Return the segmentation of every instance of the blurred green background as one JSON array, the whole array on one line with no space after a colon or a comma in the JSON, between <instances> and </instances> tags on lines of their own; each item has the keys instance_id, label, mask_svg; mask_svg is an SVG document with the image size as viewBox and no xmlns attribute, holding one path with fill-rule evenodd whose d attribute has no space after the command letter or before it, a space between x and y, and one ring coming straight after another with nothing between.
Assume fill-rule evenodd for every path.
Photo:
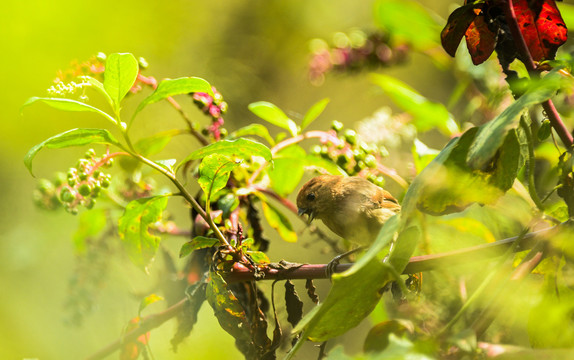
<instances>
[{"instance_id":1,"label":"blurred green background","mask_svg":"<svg viewBox=\"0 0 574 360\"><path fill-rule=\"evenodd\" d=\"M106 126L95 116L65 113L40 105L27 109L22 116L19 108L29 96L45 96L58 70L66 68L72 60L82 61L99 52L130 52L147 60L150 66L146 73L157 78L189 76L203 77L218 88L230 105L225 125L230 131L258 119L247 110L248 103L261 100L273 102L295 119L300 119L310 105L327 96L332 101L313 128L325 128L333 118L351 126L389 102L368 80L365 73L355 77L331 75L321 87L312 86L308 80L309 40L319 37L330 41L333 33L354 28L373 29L372 1L316 0L267 1L263 0L210 1L98 1L5 1L0 12L1 46L0 68L6 85L1 96L0 186L2 196L0 226L0 359L81 359L119 337L127 321L137 315L138 302L133 295L152 288L155 277L146 275L123 261L113 261L109 279L96 301L97 307L80 328L64 325L68 281L75 267L71 237L77 226L77 218L63 212L48 213L34 208L31 195L37 181L25 169L22 159L28 149L48 137L74 127ZM171 322L154 331L150 345L156 359L239 358L232 339L219 328L207 304L202 310L195 331L180 347L177 354L171 353L169 341L175 328ZM406 65L384 71L400 78L434 101L445 102L455 83L449 74L438 71L427 57L414 54ZM83 153L82 149L45 150L38 155L34 164L37 177L50 177L54 171L66 171ZM305 262L325 262L330 258L317 246L300 247L310 242L304 239L298 244L285 244L273 235L275 241L270 254L272 261L283 259ZM176 113L166 104L157 104L144 111L136 123L140 134L182 126ZM445 0L424 2L444 20L455 5ZM175 140L167 150L168 156L181 156L198 144ZM186 225L186 209L174 200L171 211ZM184 98L183 103L195 120L204 121L203 116ZM151 306L143 315L163 309L161 302ZM172 248L177 249L182 240L173 241ZM405 174L409 171L404 165L399 171Z\"/></svg>"}]
</instances>

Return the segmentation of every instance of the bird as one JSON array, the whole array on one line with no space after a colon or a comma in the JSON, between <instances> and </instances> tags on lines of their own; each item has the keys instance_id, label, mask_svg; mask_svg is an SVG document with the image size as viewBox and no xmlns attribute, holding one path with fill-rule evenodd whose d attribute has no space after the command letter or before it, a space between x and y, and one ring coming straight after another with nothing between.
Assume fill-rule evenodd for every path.
<instances>
[{"instance_id":1,"label":"bird","mask_svg":"<svg viewBox=\"0 0 574 360\"><path fill-rule=\"evenodd\" d=\"M298 216L307 215L309 224L315 219L321 220L332 232L353 244L363 247L372 244L377 237L383 224L390 218L401 210L400 204L389 192L360 176L321 175L311 179L302 186L297 196Z\"/></svg>"}]
</instances>

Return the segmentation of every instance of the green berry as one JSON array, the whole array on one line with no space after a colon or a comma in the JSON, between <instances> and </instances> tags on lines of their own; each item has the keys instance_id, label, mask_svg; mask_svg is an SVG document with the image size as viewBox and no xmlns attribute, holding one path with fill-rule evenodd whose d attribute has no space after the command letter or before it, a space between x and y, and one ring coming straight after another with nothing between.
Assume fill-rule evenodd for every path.
<instances>
[{"instance_id":1,"label":"green berry","mask_svg":"<svg viewBox=\"0 0 574 360\"><path fill-rule=\"evenodd\" d=\"M46 179L40 179L38 183L37 187L40 192L45 195L52 193L54 190L54 185L53 183Z\"/></svg>"},{"instance_id":2,"label":"green berry","mask_svg":"<svg viewBox=\"0 0 574 360\"><path fill-rule=\"evenodd\" d=\"M149 65L146 59L142 57L140 57L139 56L138 61L139 68L143 70L148 68Z\"/></svg>"},{"instance_id":3,"label":"green berry","mask_svg":"<svg viewBox=\"0 0 574 360\"><path fill-rule=\"evenodd\" d=\"M353 150L353 156L356 162L361 161L365 159L365 153L362 151L358 149L354 149L356 150Z\"/></svg>"},{"instance_id":4,"label":"green berry","mask_svg":"<svg viewBox=\"0 0 574 360\"><path fill-rule=\"evenodd\" d=\"M378 176L375 181L375 185L382 187L384 187L384 186L386 182L384 178L385 177L379 176Z\"/></svg>"},{"instance_id":5,"label":"green berry","mask_svg":"<svg viewBox=\"0 0 574 360\"><path fill-rule=\"evenodd\" d=\"M114 161L114 159L113 158L109 158L105 164L105 167L109 168L110 167L113 165Z\"/></svg>"},{"instance_id":6,"label":"green berry","mask_svg":"<svg viewBox=\"0 0 574 360\"><path fill-rule=\"evenodd\" d=\"M337 156L337 160L336 161L337 165L341 167L345 167L349 162L350 160L348 156L344 154L341 154Z\"/></svg>"},{"instance_id":7,"label":"green berry","mask_svg":"<svg viewBox=\"0 0 574 360\"><path fill-rule=\"evenodd\" d=\"M88 199L90 200L86 202L85 207L88 209L92 209L94 206L96 202L96 199L90 198L92 199Z\"/></svg>"},{"instance_id":8,"label":"green berry","mask_svg":"<svg viewBox=\"0 0 574 360\"><path fill-rule=\"evenodd\" d=\"M380 156L384 158L384 157L388 157L389 155L389 153L385 146L379 146L379 152Z\"/></svg>"},{"instance_id":9,"label":"green berry","mask_svg":"<svg viewBox=\"0 0 574 360\"><path fill-rule=\"evenodd\" d=\"M321 152L321 146L319 145L314 145L311 149L310 151L312 155L319 155Z\"/></svg>"},{"instance_id":10,"label":"green berry","mask_svg":"<svg viewBox=\"0 0 574 360\"><path fill-rule=\"evenodd\" d=\"M100 52L96 55L96 59L101 62L105 62L107 57L105 53L101 52Z\"/></svg>"},{"instance_id":11,"label":"green berry","mask_svg":"<svg viewBox=\"0 0 574 360\"><path fill-rule=\"evenodd\" d=\"M106 188L108 188L110 184L110 179L108 177L104 177L100 180L101 186L101 187Z\"/></svg>"},{"instance_id":12,"label":"green berry","mask_svg":"<svg viewBox=\"0 0 574 360\"><path fill-rule=\"evenodd\" d=\"M85 159L92 159L95 155L96 153L94 149L89 149L85 154Z\"/></svg>"},{"instance_id":13,"label":"green berry","mask_svg":"<svg viewBox=\"0 0 574 360\"><path fill-rule=\"evenodd\" d=\"M228 130L225 128L220 128L220 134L222 138L223 138L227 137L228 133Z\"/></svg>"},{"instance_id":14,"label":"green berry","mask_svg":"<svg viewBox=\"0 0 574 360\"><path fill-rule=\"evenodd\" d=\"M376 168L377 166L377 162L376 157L370 154L366 156L364 160L365 165L370 168Z\"/></svg>"},{"instance_id":15,"label":"green berry","mask_svg":"<svg viewBox=\"0 0 574 360\"><path fill-rule=\"evenodd\" d=\"M351 129L347 129L344 134L346 142L350 144L351 145L355 145L357 142L357 135L355 131Z\"/></svg>"},{"instance_id":16,"label":"green berry","mask_svg":"<svg viewBox=\"0 0 574 360\"><path fill-rule=\"evenodd\" d=\"M92 190L92 188L87 184L82 184L78 189L78 191L81 195L85 197L91 194Z\"/></svg>"},{"instance_id":17,"label":"green berry","mask_svg":"<svg viewBox=\"0 0 574 360\"><path fill-rule=\"evenodd\" d=\"M336 120L333 120L331 123L331 129L332 129L337 132L341 131L343 128L343 124L340 122Z\"/></svg>"},{"instance_id":18,"label":"green berry","mask_svg":"<svg viewBox=\"0 0 574 360\"><path fill-rule=\"evenodd\" d=\"M60 195L60 200L65 203L69 203L73 202L76 198L76 196L69 188L65 187L61 190Z\"/></svg>"}]
</instances>

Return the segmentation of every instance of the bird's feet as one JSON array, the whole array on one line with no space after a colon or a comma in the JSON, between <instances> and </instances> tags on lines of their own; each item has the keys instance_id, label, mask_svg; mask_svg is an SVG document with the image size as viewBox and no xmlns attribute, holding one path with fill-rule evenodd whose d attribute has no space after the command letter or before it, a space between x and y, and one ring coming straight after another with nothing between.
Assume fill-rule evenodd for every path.
<instances>
[{"instance_id":1,"label":"bird's feet","mask_svg":"<svg viewBox=\"0 0 574 360\"><path fill-rule=\"evenodd\" d=\"M330 281L332 276L336 271L336 267L340 264L340 260L352 254L362 250L365 248L363 247L359 247L354 249L353 249L342 254L340 254L336 256L327 264L326 271L326 276Z\"/></svg>"}]
</instances>

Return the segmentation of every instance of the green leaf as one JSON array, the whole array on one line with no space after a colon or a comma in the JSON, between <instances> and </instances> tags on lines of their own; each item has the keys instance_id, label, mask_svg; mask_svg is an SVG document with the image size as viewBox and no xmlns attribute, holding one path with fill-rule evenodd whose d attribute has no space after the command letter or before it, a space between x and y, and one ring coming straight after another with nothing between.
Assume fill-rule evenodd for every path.
<instances>
[{"instance_id":1,"label":"green leaf","mask_svg":"<svg viewBox=\"0 0 574 360\"><path fill-rule=\"evenodd\" d=\"M117 113L120 108L121 102L134 84L136 80L139 70L138 62L132 54L128 53L113 53L108 56L105 64L104 81L103 85L105 90L113 101L114 109Z\"/></svg>"},{"instance_id":2,"label":"green leaf","mask_svg":"<svg viewBox=\"0 0 574 360\"><path fill-rule=\"evenodd\" d=\"M301 337L317 342L324 341L343 334L360 323L375 307L379 302L382 295L381 289L392 279L384 264L375 259L371 259L357 270L352 272L347 271L340 274L334 274L332 278L332 287L327 297L314 311L308 313L299 323L293 332L298 332L305 329Z\"/></svg>"},{"instance_id":3,"label":"green leaf","mask_svg":"<svg viewBox=\"0 0 574 360\"><path fill-rule=\"evenodd\" d=\"M274 164L273 169L268 170L268 174L271 182L271 188L284 197L292 193L298 185L304 174L304 167L300 166L306 162L306 154L304 149L297 145L293 145L283 149L274 155Z\"/></svg>"},{"instance_id":4,"label":"green leaf","mask_svg":"<svg viewBox=\"0 0 574 360\"><path fill-rule=\"evenodd\" d=\"M303 130L311 124L314 120L320 116L330 101L330 99L326 98L325 98L314 104L308 111L305 115L302 121L301 126L301 130Z\"/></svg>"},{"instance_id":5,"label":"green leaf","mask_svg":"<svg viewBox=\"0 0 574 360\"><path fill-rule=\"evenodd\" d=\"M154 257L159 246L160 238L149 232L149 228L155 223L161 219L162 213L167 205L168 197L164 195L145 198L137 199L130 202L126 208L118 223L118 229L120 237L127 252L133 263L147 272L148 267Z\"/></svg>"},{"instance_id":6,"label":"green leaf","mask_svg":"<svg viewBox=\"0 0 574 360\"><path fill-rule=\"evenodd\" d=\"M218 243L218 239L200 236L197 236L190 241L186 243L182 246L180 250L179 257L182 258L189 255L195 250L206 248L210 248Z\"/></svg>"},{"instance_id":7,"label":"green leaf","mask_svg":"<svg viewBox=\"0 0 574 360\"><path fill-rule=\"evenodd\" d=\"M264 145L258 142L243 138L240 139L219 141L199 149L188 155L184 160L180 162L176 168L176 170L181 166L189 161L203 158L212 154L216 154L225 155L231 158L236 157L236 158L247 159L253 156L261 156L267 161L272 161L272 156L271 151Z\"/></svg>"},{"instance_id":8,"label":"green leaf","mask_svg":"<svg viewBox=\"0 0 574 360\"><path fill-rule=\"evenodd\" d=\"M479 132L476 137L469 150L467 160L468 165L473 169L482 169L489 164L491 160L502 145L509 130L517 127L519 117L526 108L540 103L549 99L563 84L562 77L555 68L542 79L533 83L529 90L516 101L508 107L498 116L493 120L481 126Z\"/></svg>"},{"instance_id":9,"label":"green leaf","mask_svg":"<svg viewBox=\"0 0 574 360\"><path fill-rule=\"evenodd\" d=\"M101 110L82 102L70 99L60 98L49 98L31 97L26 101L22 107L23 108L37 102L41 102L59 110L69 111L76 112L92 112L97 113L103 116L108 120L117 125L117 120L108 114Z\"/></svg>"},{"instance_id":10,"label":"green leaf","mask_svg":"<svg viewBox=\"0 0 574 360\"><path fill-rule=\"evenodd\" d=\"M393 77L382 74L372 74L372 81L377 85L404 111L408 113L413 117L412 122L420 133L437 128L446 135L451 135L459 132L458 127L444 105L439 103L431 102L405 83Z\"/></svg>"},{"instance_id":11,"label":"green leaf","mask_svg":"<svg viewBox=\"0 0 574 360\"><path fill-rule=\"evenodd\" d=\"M76 253L81 254L85 253L86 247L86 240L99 234L105 227L107 223L106 211L99 209L93 209L81 213L79 219L79 226L73 236L73 241Z\"/></svg>"},{"instance_id":12,"label":"green leaf","mask_svg":"<svg viewBox=\"0 0 574 360\"><path fill-rule=\"evenodd\" d=\"M269 264L270 262L269 258L268 257L264 252L258 251L253 251L249 250L245 252L250 256L252 260L259 264Z\"/></svg>"},{"instance_id":13,"label":"green leaf","mask_svg":"<svg viewBox=\"0 0 574 360\"><path fill-rule=\"evenodd\" d=\"M282 239L288 242L297 242L297 235L292 226L288 218L282 213L259 195L262 201L262 207L265 218L270 226L276 230L279 234Z\"/></svg>"},{"instance_id":14,"label":"green leaf","mask_svg":"<svg viewBox=\"0 0 574 360\"><path fill-rule=\"evenodd\" d=\"M112 135L110 132L104 129L73 129L54 136L31 148L25 156L24 163L32 175L32 162L36 154L43 148L49 148L54 149L75 146L81 146L95 143L115 145L124 150L124 148Z\"/></svg>"},{"instance_id":15,"label":"green leaf","mask_svg":"<svg viewBox=\"0 0 574 360\"><path fill-rule=\"evenodd\" d=\"M156 294L150 294L141 301L138 312L138 316L141 316L141 312L147 307L152 304L156 302L164 300L164 298L163 297Z\"/></svg>"},{"instance_id":16,"label":"green leaf","mask_svg":"<svg viewBox=\"0 0 574 360\"><path fill-rule=\"evenodd\" d=\"M418 50L429 50L427 49L438 47L439 43L441 27L432 15L422 6L418 2L407 0L376 0L374 7L375 22L378 26L391 35L393 42L399 44L406 43L411 45Z\"/></svg>"},{"instance_id":17,"label":"green leaf","mask_svg":"<svg viewBox=\"0 0 574 360\"><path fill-rule=\"evenodd\" d=\"M212 308L218 320L221 327L228 333L235 338L237 345L248 359L247 352L255 346L252 342L249 329L250 325L245 312L235 295L229 290L227 285L223 278L216 272L211 271L207 288L206 295L208 302Z\"/></svg>"},{"instance_id":18,"label":"green leaf","mask_svg":"<svg viewBox=\"0 0 574 360\"><path fill-rule=\"evenodd\" d=\"M271 146L275 145L275 141L273 139L270 135L268 130L265 126L261 124L254 123L249 125L248 125L237 130L233 132L229 135L229 138L234 139L246 136L257 136L262 138L266 140Z\"/></svg>"},{"instance_id":19,"label":"green leaf","mask_svg":"<svg viewBox=\"0 0 574 360\"><path fill-rule=\"evenodd\" d=\"M418 139L415 139L411 151L413 155L414 162L417 173L419 173L439 154L439 150L432 149L427 146Z\"/></svg>"},{"instance_id":20,"label":"green leaf","mask_svg":"<svg viewBox=\"0 0 574 360\"><path fill-rule=\"evenodd\" d=\"M297 126L295 122L288 117L282 110L275 105L268 102L261 101L259 102L251 103L248 107L250 111L262 119L274 125L284 129L288 130L292 136L296 136L298 132Z\"/></svg>"},{"instance_id":21,"label":"green leaf","mask_svg":"<svg viewBox=\"0 0 574 360\"><path fill-rule=\"evenodd\" d=\"M156 90L140 103L132 117L132 119L146 106L176 95L188 94L198 92L208 93L212 97L214 94L211 85L204 79L196 77L183 77L185 78L170 79L166 79L160 82Z\"/></svg>"},{"instance_id":22,"label":"green leaf","mask_svg":"<svg viewBox=\"0 0 574 360\"><path fill-rule=\"evenodd\" d=\"M509 133L495 161L484 171L470 169L466 163L468 151L477 133L478 128L471 128L460 137L452 140L415 179L409 188L403 202L403 214L409 214L413 209L412 207L414 203L420 210L433 215L439 215L462 211L473 203L487 204L496 202L512 185L519 169L523 162L517 136L514 130Z\"/></svg>"},{"instance_id":23,"label":"green leaf","mask_svg":"<svg viewBox=\"0 0 574 360\"><path fill-rule=\"evenodd\" d=\"M229 178L231 171L241 163L241 160L231 158L225 155L217 154L211 154L203 158L203 159L199 167L199 177L198 182L207 197L207 202L209 202L212 195L225 187Z\"/></svg>"}]
</instances>

